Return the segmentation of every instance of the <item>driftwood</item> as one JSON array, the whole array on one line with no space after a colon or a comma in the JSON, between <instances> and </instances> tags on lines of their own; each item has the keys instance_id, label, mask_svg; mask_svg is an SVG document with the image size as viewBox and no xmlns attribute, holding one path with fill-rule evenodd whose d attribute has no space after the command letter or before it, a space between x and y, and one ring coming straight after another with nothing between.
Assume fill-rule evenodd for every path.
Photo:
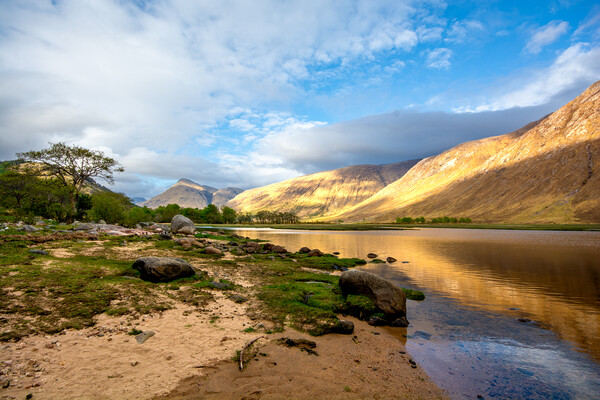
<instances>
[{"instance_id":1,"label":"driftwood","mask_svg":"<svg viewBox=\"0 0 600 400\"><path fill-rule=\"evenodd\" d=\"M242 371L244 367L243 366L243 355L246 349L247 349L255 342L259 339L264 337L265 336L260 336L247 342L244 346L240 352L239 359L239 370Z\"/></svg>"}]
</instances>

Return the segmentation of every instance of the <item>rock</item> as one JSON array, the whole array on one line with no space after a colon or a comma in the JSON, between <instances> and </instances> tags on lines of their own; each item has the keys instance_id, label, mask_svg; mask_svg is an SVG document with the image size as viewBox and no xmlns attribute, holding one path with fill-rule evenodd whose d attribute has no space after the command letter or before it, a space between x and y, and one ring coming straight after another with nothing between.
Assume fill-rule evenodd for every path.
<instances>
[{"instance_id":1,"label":"rock","mask_svg":"<svg viewBox=\"0 0 600 400\"><path fill-rule=\"evenodd\" d=\"M176 240L176 244L177 243L183 246L184 248L189 249L193 247L193 246L201 248L205 246L200 242L197 240L193 238L180 238Z\"/></svg>"},{"instance_id":2,"label":"rock","mask_svg":"<svg viewBox=\"0 0 600 400\"><path fill-rule=\"evenodd\" d=\"M300 248L298 252L301 253L308 253L312 250L311 249L307 247L304 247Z\"/></svg>"},{"instance_id":3,"label":"rock","mask_svg":"<svg viewBox=\"0 0 600 400\"><path fill-rule=\"evenodd\" d=\"M354 326L353 322L345 320L340 320L338 325L337 328L336 333L345 334L352 334L354 331Z\"/></svg>"},{"instance_id":4,"label":"rock","mask_svg":"<svg viewBox=\"0 0 600 400\"><path fill-rule=\"evenodd\" d=\"M393 327L408 327L409 325L409 321L403 316L392 321L389 325Z\"/></svg>"},{"instance_id":5,"label":"rock","mask_svg":"<svg viewBox=\"0 0 600 400\"><path fill-rule=\"evenodd\" d=\"M205 254L213 255L217 255L222 256L223 254L223 252L215 247L209 246L205 248Z\"/></svg>"},{"instance_id":6,"label":"rock","mask_svg":"<svg viewBox=\"0 0 600 400\"><path fill-rule=\"evenodd\" d=\"M321 257L325 254L318 249L314 249L309 252L308 252L307 256L310 257Z\"/></svg>"},{"instance_id":7,"label":"rock","mask_svg":"<svg viewBox=\"0 0 600 400\"><path fill-rule=\"evenodd\" d=\"M373 259L378 257L377 254L373 253L368 253L367 256L367 258Z\"/></svg>"},{"instance_id":8,"label":"rock","mask_svg":"<svg viewBox=\"0 0 600 400\"><path fill-rule=\"evenodd\" d=\"M24 225L18 230L20 231L24 231L29 233L38 231L39 229L31 225Z\"/></svg>"},{"instance_id":9,"label":"rock","mask_svg":"<svg viewBox=\"0 0 600 400\"><path fill-rule=\"evenodd\" d=\"M364 271L352 270L341 273L339 281L339 285L344 295L353 294L364 295L368 297L380 311L386 314L386 319L391 320L406 316L406 296L404 292L401 288L378 276Z\"/></svg>"},{"instance_id":10,"label":"rock","mask_svg":"<svg viewBox=\"0 0 600 400\"><path fill-rule=\"evenodd\" d=\"M376 316L371 316L368 321L367 321L369 325L376 326L384 326L389 324L390 323L386 320L380 317Z\"/></svg>"},{"instance_id":11,"label":"rock","mask_svg":"<svg viewBox=\"0 0 600 400\"><path fill-rule=\"evenodd\" d=\"M254 253L261 250L261 246L259 243L255 242L247 242L241 247L248 253Z\"/></svg>"},{"instance_id":12,"label":"rock","mask_svg":"<svg viewBox=\"0 0 600 400\"><path fill-rule=\"evenodd\" d=\"M139 271L143 280L153 282L167 282L179 278L187 277L195 275L195 272L189 263L179 258L163 257L143 257L137 259L133 264L133 268Z\"/></svg>"},{"instance_id":13,"label":"rock","mask_svg":"<svg viewBox=\"0 0 600 400\"><path fill-rule=\"evenodd\" d=\"M155 335L155 332L151 331L145 331L135 336L136 341L140 344L142 344L146 341L151 337Z\"/></svg>"},{"instance_id":14,"label":"rock","mask_svg":"<svg viewBox=\"0 0 600 400\"><path fill-rule=\"evenodd\" d=\"M233 246L239 246L239 243L238 243L234 241L230 241L229 243L228 241L228 245Z\"/></svg>"},{"instance_id":15,"label":"rock","mask_svg":"<svg viewBox=\"0 0 600 400\"><path fill-rule=\"evenodd\" d=\"M44 255L48 255L49 253L46 251L37 249L28 250L30 251L28 252L32 254Z\"/></svg>"},{"instance_id":16,"label":"rock","mask_svg":"<svg viewBox=\"0 0 600 400\"><path fill-rule=\"evenodd\" d=\"M287 252L289 251L282 246L276 245L272 247L272 252L279 253L277 254L282 254L289 253Z\"/></svg>"},{"instance_id":17,"label":"rock","mask_svg":"<svg viewBox=\"0 0 600 400\"><path fill-rule=\"evenodd\" d=\"M195 232L195 227L193 221L186 217L180 214L176 214L172 219L171 224L171 233L194 234Z\"/></svg>"},{"instance_id":18,"label":"rock","mask_svg":"<svg viewBox=\"0 0 600 400\"><path fill-rule=\"evenodd\" d=\"M105 221L102 219L97 223L105 225L107 224L106 221Z\"/></svg>"},{"instance_id":19,"label":"rock","mask_svg":"<svg viewBox=\"0 0 600 400\"><path fill-rule=\"evenodd\" d=\"M393 263L397 261L398 260L392 257L387 257L386 260L387 263Z\"/></svg>"},{"instance_id":20,"label":"rock","mask_svg":"<svg viewBox=\"0 0 600 400\"><path fill-rule=\"evenodd\" d=\"M273 249L275 246L274 244L270 243L265 243L263 246L263 250L269 251L273 251Z\"/></svg>"},{"instance_id":21,"label":"rock","mask_svg":"<svg viewBox=\"0 0 600 400\"><path fill-rule=\"evenodd\" d=\"M248 301L248 298L245 297L237 294L232 294L234 295L229 296L229 299L233 301L238 304L243 303Z\"/></svg>"},{"instance_id":22,"label":"rock","mask_svg":"<svg viewBox=\"0 0 600 400\"><path fill-rule=\"evenodd\" d=\"M73 230L78 231L86 231L91 230L95 228L95 225L90 223L81 223L83 224L79 224L73 228Z\"/></svg>"},{"instance_id":23,"label":"rock","mask_svg":"<svg viewBox=\"0 0 600 400\"><path fill-rule=\"evenodd\" d=\"M159 234L159 240L170 240L172 239L172 235L169 232L162 230L161 231Z\"/></svg>"},{"instance_id":24,"label":"rock","mask_svg":"<svg viewBox=\"0 0 600 400\"><path fill-rule=\"evenodd\" d=\"M335 255L339 255L341 253L337 251L336 251L331 254Z\"/></svg>"},{"instance_id":25,"label":"rock","mask_svg":"<svg viewBox=\"0 0 600 400\"><path fill-rule=\"evenodd\" d=\"M209 283L210 286L214 288L224 290L231 289L232 287L230 284L222 282L214 281L213 281Z\"/></svg>"}]
</instances>

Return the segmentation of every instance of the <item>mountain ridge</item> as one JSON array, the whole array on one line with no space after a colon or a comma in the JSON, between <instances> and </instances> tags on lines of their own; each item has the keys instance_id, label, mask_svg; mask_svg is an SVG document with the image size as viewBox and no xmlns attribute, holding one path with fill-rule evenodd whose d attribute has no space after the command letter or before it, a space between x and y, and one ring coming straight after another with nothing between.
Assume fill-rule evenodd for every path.
<instances>
[{"instance_id":1,"label":"mountain ridge","mask_svg":"<svg viewBox=\"0 0 600 400\"><path fill-rule=\"evenodd\" d=\"M317 218L329 215L346 209L369 197L385 186L401 177L420 160L410 160L398 163L379 165L356 165L328 171L319 172L248 190L237 196L226 204L240 212L257 212L262 210L275 211L291 211L304 218Z\"/></svg>"},{"instance_id":2,"label":"mountain ridge","mask_svg":"<svg viewBox=\"0 0 600 400\"><path fill-rule=\"evenodd\" d=\"M229 187L219 189L206 185L201 185L187 178L181 178L174 184L165 191L149 199L137 204L140 206L146 206L150 208L156 208L170 204L177 204L183 208L204 208L210 204L214 204L218 207L222 206L228 201L243 191L241 188Z\"/></svg>"},{"instance_id":3,"label":"mountain ridge","mask_svg":"<svg viewBox=\"0 0 600 400\"><path fill-rule=\"evenodd\" d=\"M599 162L593 157L600 154L600 81L594 84L575 99L553 113L508 134L463 143L438 155L424 159L401 178L351 209L330 217L347 221L392 221L397 217L422 215L433 217L445 215L466 216L481 222L540 223L600 222L600 193Z\"/></svg>"}]
</instances>

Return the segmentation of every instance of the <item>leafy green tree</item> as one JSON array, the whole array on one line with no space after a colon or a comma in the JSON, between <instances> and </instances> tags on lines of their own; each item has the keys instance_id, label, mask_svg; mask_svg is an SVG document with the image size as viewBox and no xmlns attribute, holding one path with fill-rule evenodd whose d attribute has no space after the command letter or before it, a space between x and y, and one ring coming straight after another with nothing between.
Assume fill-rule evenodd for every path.
<instances>
[{"instance_id":1,"label":"leafy green tree","mask_svg":"<svg viewBox=\"0 0 600 400\"><path fill-rule=\"evenodd\" d=\"M18 157L24 160L41 163L43 167L41 173L52 176L59 180L66 187L71 188L72 192L71 200L74 213L76 210L76 202L83 188L85 182L93 178L102 178L110 184L114 183L113 172L123 172L124 170L113 158L107 157L101 151L95 151L76 146L69 146L62 142L58 143L51 143L49 148L38 151L30 151L16 154Z\"/></svg>"},{"instance_id":2,"label":"leafy green tree","mask_svg":"<svg viewBox=\"0 0 600 400\"><path fill-rule=\"evenodd\" d=\"M221 211L222 213L222 219L224 223L228 224L232 224L236 222L237 218L237 212L233 209L229 207L225 206L223 206Z\"/></svg>"},{"instance_id":3,"label":"leafy green tree","mask_svg":"<svg viewBox=\"0 0 600 400\"><path fill-rule=\"evenodd\" d=\"M206 210L205 219L207 223L214 224L223 223L223 219L222 215L217 206L213 204L209 204L204 210Z\"/></svg>"},{"instance_id":4,"label":"leafy green tree","mask_svg":"<svg viewBox=\"0 0 600 400\"><path fill-rule=\"evenodd\" d=\"M130 199L123 195L118 193L108 192L103 192L92 195L92 207L87 214L89 218L96 221L103 220L110 224L124 224L129 210L132 206Z\"/></svg>"},{"instance_id":5,"label":"leafy green tree","mask_svg":"<svg viewBox=\"0 0 600 400\"><path fill-rule=\"evenodd\" d=\"M129 209L125 219L125 225L133 227L141 222L145 222L152 221L153 217L152 210L146 207L133 206Z\"/></svg>"}]
</instances>

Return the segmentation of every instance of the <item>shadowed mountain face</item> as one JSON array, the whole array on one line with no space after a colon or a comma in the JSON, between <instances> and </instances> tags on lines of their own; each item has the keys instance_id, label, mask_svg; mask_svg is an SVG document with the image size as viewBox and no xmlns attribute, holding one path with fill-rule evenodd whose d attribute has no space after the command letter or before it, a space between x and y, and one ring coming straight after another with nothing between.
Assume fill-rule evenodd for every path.
<instances>
[{"instance_id":1,"label":"shadowed mountain face","mask_svg":"<svg viewBox=\"0 0 600 400\"><path fill-rule=\"evenodd\" d=\"M399 163L383 165L364 165L352 166L335 170L322 172L291 179L285 181L246 191L232 199L227 205L241 212L256 212L261 210L276 211L291 211L304 218L327 216L344 211L370 197L378 191L403 176L419 160L412 160Z\"/></svg>"},{"instance_id":2,"label":"shadowed mountain face","mask_svg":"<svg viewBox=\"0 0 600 400\"><path fill-rule=\"evenodd\" d=\"M148 200L137 205L146 206L150 208L156 208L170 204L177 204L184 208L190 207L193 208L204 208L210 204L214 204L220 207L235 196L244 190L237 188L229 188L217 189L213 187L205 185L200 185L190 180L183 178L176 183L164 192Z\"/></svg>"},{"instance_id":3,"label":"shadowed mountain face","mask_svg":"<svg viewBox=\"0 0 600 400\"><path fill-rule=\"evenodd\" d=\"M600 82L597 82L577 98L554 113L519 130L505 135L464 143L439 155L422 160L403 177L356 206L331 217L352 221L393 221L396 217L409 216L415 217L464 216L482 222L541 223L600 222Z\"/></svg>"}]
</instances>

